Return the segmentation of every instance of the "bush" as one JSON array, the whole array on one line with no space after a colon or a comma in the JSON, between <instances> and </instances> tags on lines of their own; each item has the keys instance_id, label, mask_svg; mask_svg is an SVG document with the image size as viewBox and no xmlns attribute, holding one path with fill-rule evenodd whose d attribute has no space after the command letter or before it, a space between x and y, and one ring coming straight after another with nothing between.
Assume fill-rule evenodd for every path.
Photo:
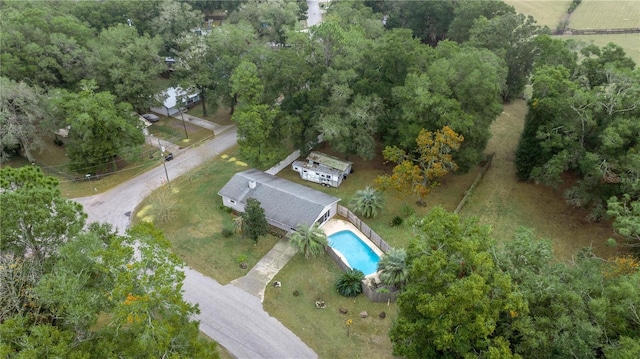
<instances>
[{"instance_id":1,"label":"bush","mask_svg":"<svg viewBox=\"0 0 640 359\"><path fill-rule=\"evenodd\" d=\"M400 209L400 212L403 217L407 218L412 216L415 215L415 209L411 206L406 203L404 203Z\"/></svg>"},{"instance_id":2,"label":"bush","mask_svg":"<svg viewBox=\"0 0 640 359\"><path fill-rule=\"evenodd\" d=\"M229 228L226 228L226 227L222 229L221 234L223 237L228 238L234 235L234 230Z\"/></svg>"},{"instance_id":3,"label":"bush","mask_svg":"<svg viewBox=\"0 0 640 359\"><path fill-rule=\"evenodd\" d=\"M232 213L233 209L229 207L225 206L222 204L221 203L219 207L223 212L228 213Z\"/></svg>"},{"instance_id":4,"label":"bush","mask_svg":"<svg viewBox=\"0 0 640 359\"><path fill-rule=\"evenodd\" d=\"M362 281L365 276L363 272L357 269L351 269L341 275L341 276L336 283L336 288L339 293L344 296L349 297L354 297L362 293Z\"/></svg>"},{"instance_id":5,"label":"bush","mask_svg":"<svg viewBox=\"0 0 640 359\"><path fill-rule=\"evenodd\" d=\"M397 216L396 216L394 217L393 217L390 224L392 227L399 226L403 223L403 219L401 217Z\"/></svg>"}]
</instances>

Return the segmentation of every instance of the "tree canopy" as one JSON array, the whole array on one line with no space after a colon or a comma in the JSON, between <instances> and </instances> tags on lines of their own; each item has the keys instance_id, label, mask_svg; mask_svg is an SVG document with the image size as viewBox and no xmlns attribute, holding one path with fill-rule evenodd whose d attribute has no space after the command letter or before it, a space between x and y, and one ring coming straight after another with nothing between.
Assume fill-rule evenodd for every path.
<instances>
[{"instance_id":1,"label":"tree canopy","mask_svg":"<svg viewBox=\"0 0 640 359\"><path fill-rule=\"evenodd\" d=\"M0 231L0 356L10 358L35 357L108 357L117 356L134 358L171 356L216 357L215 344L199 338L198 324L190 319L197 311L196 307L186 303L182 298L181 285L184 275L181 269L183 264L170 250L168 241L150 223L132 227L125 236L118 236L108 225L92 224L84 230L86 216L77 202L62 198L55 179L46 176L36 167L28 166L18 169L0 168L0 206L3 210L3 219Z\"/></svg>"},{"instance_id":2,"label":"tree canopy","mask_svg":"<svg viewBox=\"0 0 640 359\"><path fill-rule=\"evenodd\" d=\"M588 248L580 252L571 263L558 262L553 259L550 241L537 239L529 229L520 229L513 240L496 245L491 238L489 228L471 220L464 220L436 206L427 216L415 220L416 235L407 250L408 275L404 289L398 299L398 318L390 332L395 354L410 358L435 357L454 358L467 357L544 358L565 357L598 358L604 355L615 358L634 357L640 354L640 323L637 314L640 303L640 263L633 256L622 256L606 260L595 257Z\"/></svg>"},{"instance_id":3,"label":"tree canopy","mask_svg":"<svg viewBox=\"0 0 640 359\"><path fill-rule=\"evenodd\" d=\"M416 238L412 240L407 251L406 261L409 269L404 290L398 298L398 319L391 328L390 335L393 344L394 354L410 358L436 357L445 358L461 358L473 353L481 357L487 357L495 351L505 353L505 357L513 357L507 340L496 330L499 322L508 322L519 315L528 313L526 303L511 281L509 275L500 271L488 251L493 243L489 234L489 228L472 221L462 221L456 216L437 206L425 217L416 221Z\"/></svg>"},{"instance_id":4,"label":"tree canopy","mask_svg":"<svg viewBox=\"0 0 640 359\"><path fill-rule=\"evenodd\" d=\"M538 62L532 78L533 95L530 101L524 129L516 155L516 163L519 177L524 180L531 180L552 186L560 185L563 173L572 173L577 181L564 193L568 203L578 206L589 206L592 210L592 219L600 219L606 214L607 202L613 195L620 198L627 194L626 204L637 201L640 195L637 183L639 178L638 165L639 157L637 152L640 130L638 119L640 109L637 104L637 97L640 92L640 72L616 45L611 44L601 49L588 47L582 54L591 54L580 63L568 63L568 58L561 64L547 64L543 61ZM606 66L600 65L606 55ZM576 69L570 73L569 68Z\"/></svg>"},{"instance_id":5,"label":"tree canopy","mask_svg":"<svg viewBox=\"0 0 640 359\"><path fill-rule=\"evenodd\" d=\"M106 170L110 167L115 170L115 161L118 156L125 156L127 150L144 143L144 136L141 130L141 123L128 103L118 102L115 96L108 92L95 92L95 81L82 82L82 91L75 93L64 91L50 100L61 127L69 126L69 142L66 147L71 169L88 173L95 173Z\"/></svg>"}]
</instances>

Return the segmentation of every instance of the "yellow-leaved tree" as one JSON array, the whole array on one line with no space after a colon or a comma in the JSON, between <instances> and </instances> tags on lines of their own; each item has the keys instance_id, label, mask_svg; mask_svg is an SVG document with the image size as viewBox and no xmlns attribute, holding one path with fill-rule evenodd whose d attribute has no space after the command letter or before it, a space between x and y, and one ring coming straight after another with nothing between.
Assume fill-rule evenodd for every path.
<instances>
[{"instance_id":1,"label":"yellow-leaved tree","mask_svg":"<svg viewBox=\"0 0 640 359\"><path fill-rule=\"evenodd\" d=\"M424 206L424 197L429 194L432 187L437 184L436 180L457 169L457 165L452 157L452 153L459 149L464 137L454 131L448 126L433 132L422 129L416 139L417 147L414 152L409 153L395 146L388 146L382 151L386 162L390 161L397 164L390 175L379 176L376 180L377 186L383 190L394 189L406 195L411 194L417 195L419 204Z\"/></svg>"}]
</instances>

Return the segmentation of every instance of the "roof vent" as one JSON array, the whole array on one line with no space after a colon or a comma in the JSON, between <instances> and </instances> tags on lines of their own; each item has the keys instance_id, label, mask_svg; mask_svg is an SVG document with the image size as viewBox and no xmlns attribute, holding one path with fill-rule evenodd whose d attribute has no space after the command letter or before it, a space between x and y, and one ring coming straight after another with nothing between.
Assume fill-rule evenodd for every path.
<instances>
[{"instance_id":1,"label":"roof vent","mask_svg":"<svg viewBox=\"0 0 640 359\"><path fill-rule=\"evenodd\" d=\"M252 180L250 180L248 184L249 188L251 189L255 189L256 187L256 181Z\"/></svg>"}]
</instances>

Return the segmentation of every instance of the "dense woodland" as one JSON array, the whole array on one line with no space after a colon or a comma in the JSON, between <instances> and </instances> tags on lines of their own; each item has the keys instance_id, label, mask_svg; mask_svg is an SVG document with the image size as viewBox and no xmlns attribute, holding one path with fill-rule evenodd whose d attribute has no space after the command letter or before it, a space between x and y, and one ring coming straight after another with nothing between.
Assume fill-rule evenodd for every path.
<instances>
[{"instance_id":1,"label":"dense woodland","mask_svg":"<svg viewBox=\"0 0 640 359\"><path fill-rule=\"evenodd\" d=\"M31 161L47 133L68 126L70 136L65 146L74 171L81 173L103 171L144 143L135 113L147 112L167 83L200 91L204 114L221 106L230 110L238 129L241 156L254 166L266 169L294 149L310 151L320 133L338 153L370 159L384 151L410 160L393 175L406 181L420 199L429 177L417 187L409 183L416 172L441 170L415 164L436 142L450 169L465 172L482 161L491 123L502 110L502 103L527 96L529 110L516 157L519 179L565 188L567 203L591 209L590 220L612 220L618 236L612 243L640 248L640 71L615 43L602 48L549 37L550 31L500 1L331 1L321 25L304 31L300 23L306 19L306 1L256 1L59 1L4 1L0 3L1 92L0 143L1 160L17 152ZM487 228L437 209L428 216L414 221L417 235L407 253L408 277L398 304L400 314L390 334L397 354L410 358L432 357L587 357L628 358L640 356L640 276L638 259L630 256L605 261L584 250L572 264L554 263L549 244L524 231L513 242L501 246L493 243ZM85 217L80 207L60 196L55 180L34 169L10 170L0 169L0 200L3 216L0 247L0 355L7 357L43 357L45 349L59 357L215 356L215 345L198 339L197 324L188 320L195 309L181 299L179 264L160 233L148 226L134 228L125 236L117 236L106 225L83 229ZM204 36L191 30L209 30L206 16L226 11L227 18ZM446 132L453 141L430 141L428 135ZM133 255L133 242L140 243L143 261ZM169 72L164 57L177 59Z\"/></svg>"}]
</instances>

